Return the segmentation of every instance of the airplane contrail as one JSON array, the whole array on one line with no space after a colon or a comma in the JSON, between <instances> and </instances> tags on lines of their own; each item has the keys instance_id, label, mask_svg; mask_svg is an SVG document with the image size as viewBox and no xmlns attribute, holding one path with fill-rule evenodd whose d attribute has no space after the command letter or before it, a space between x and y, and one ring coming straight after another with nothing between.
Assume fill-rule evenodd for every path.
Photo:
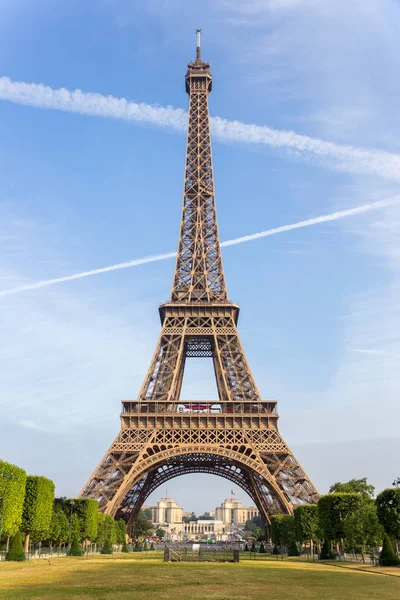
<instances>
[{"instance_id":1,"label":"airplane contrail","mask_svg":"<svg viewBox=\"0 0 400 600\"><path fill-rule=\"evenodd\" d=\"M285 225L271 229L225 241L221 243L221 247L227 247L282 233L293 230L336 220L400 204L400 194L389 198L345 210L335 212L301 221L293 224ZM0 291L0 297L21 293L26 291L39 289L44 287L91 276L114 271L138 266L144 264L165 260L176 257L176 252L170 252L136 259L92 270L77 273L67 276L50 279L5 290Z\"/></svg>"},{"instance_id":2,"label":"airplane contrail","mask_svg":"<svg viewBox=\"0 0 400 600\"><path fill-rule=\"evenodd\" d=\"M395 180L400 180L400 155L381 150L364 148L327 141L291 131L274 129L267 126L226 119L218 116L209 118L213 136L220 141L230 143L234 142L267 146L274 149L280 149L308 161L311 160L320 165L346 172L369 174ZM80 90L56 89L41 84L14 81L7 77L0 77L0 100L33 107L129 121L145 123L168 130L174 130L184 133L187 128L187 112L180 108L133 102L125 99L94 93L84 92Z\"/></svg>"}]
</instances>

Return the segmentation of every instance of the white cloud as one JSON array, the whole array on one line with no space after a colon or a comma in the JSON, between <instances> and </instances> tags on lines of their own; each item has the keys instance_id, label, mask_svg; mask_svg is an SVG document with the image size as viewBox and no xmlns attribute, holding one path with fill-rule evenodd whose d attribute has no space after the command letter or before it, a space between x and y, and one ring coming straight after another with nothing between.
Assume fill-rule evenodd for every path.
<instances>
[{"instance_id":1,"label":"white cloud","mask_svg":"<svg viewBox=\"0 0 400 600\"><path fill-rule=\"evenodd\" d=\"M221 141L265 145L272 148L285 150L300 158L314 161L324 166L351 173L369 174L400 181L400 155L378 150L369 150L322 140L290 131L282 131L263 126L232 121L219 117L212 117L211 123L214 136ZM186 127L186 112L182 109L130 102L123 98L116 98L93 93L85 93L80 90L70 91L63 88L56 90L41 84L15 82L3 76L0 80L0 98L19 104L48 109L65 111L89 115L106 117L146 123L183 132Z\"/></svg>"},{"instance_id":2,"label":"white cloud","mask_svg":"<svg viewBox=\"0 0 400 600\"><path fill-rule=\"evenodd\" d=\"M21 422L20 420L20 425L26 428L31 429L43 430L45 429L31 420L22 420Z\"/></svg>"}]
</instances>

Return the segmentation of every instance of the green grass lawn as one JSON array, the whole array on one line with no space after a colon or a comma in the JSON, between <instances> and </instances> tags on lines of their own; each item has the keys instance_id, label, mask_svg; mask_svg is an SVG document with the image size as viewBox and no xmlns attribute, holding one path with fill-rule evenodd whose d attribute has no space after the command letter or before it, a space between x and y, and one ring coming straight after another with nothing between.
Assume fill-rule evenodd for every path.
<instances>
[{"instance_id":1,"label":"green grass lawn","mask_svg":"<svg viewBox=\"0 0 400 600\"><path fill-rule=\"evenodd\" d=\"M379 568L363 567L363 571L356 570L350 564L341 569L334 565L297 561L247 560L238 564L223 564L163 563L160 559L142 559L131 554L99 557L53 559L51 566L44 560L21 563L0 562L0 599L54 600L59 599L92 600L134 600L139 599L184 600L314 600L358 600L400 600L400 569L390 569L384 572L392 575L381 574Z\"/></svg>"}]
</instances>

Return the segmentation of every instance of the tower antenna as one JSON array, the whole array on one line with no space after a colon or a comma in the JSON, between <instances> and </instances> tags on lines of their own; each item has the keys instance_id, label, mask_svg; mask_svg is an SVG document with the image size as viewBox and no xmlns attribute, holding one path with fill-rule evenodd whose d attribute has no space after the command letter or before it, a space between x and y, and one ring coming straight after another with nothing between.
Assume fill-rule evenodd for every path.
<instances>
[{"instance_id":1,"label":"tower antenna","mask_svg":"<svg viewBox=\"0 0 400 600\"><path fill-rule=\"evenodd\" d=\"M196 29L197 40L196 55L196 61L200 61L201 59L201 29Z\"/></svg>"}]
</instances>

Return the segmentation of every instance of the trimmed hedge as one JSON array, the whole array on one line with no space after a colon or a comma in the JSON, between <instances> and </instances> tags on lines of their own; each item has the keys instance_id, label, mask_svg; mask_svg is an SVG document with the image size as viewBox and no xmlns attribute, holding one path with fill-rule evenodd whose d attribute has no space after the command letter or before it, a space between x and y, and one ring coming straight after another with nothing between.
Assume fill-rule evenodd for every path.
<instances>
[{"instance_id":1,"label":"trimmed hedge","mask_svg":"<svg viewBox=\"0 0 400 600\"><path fill-rule=\"evenodd\" d=\"M35 542L45 539L49 536L50 532L53 509L54 495L55 486L53 481L42 476L35 476L29 475L26 481L25 496L24 501L21 527L21 531L25 533L28 539L30 535Z\"/></svg>"},{"instance_id":2,"label":"trimmed hedge","mask_svg":"<svg viewBox=\"0 0 400 600\"><path fill-rule=\"evenodd\" d=\"M385 533L383 539L383 545L382 550L380 555L379 564L383 566L395 566L400 565L400 560L394 551L392 544L389 537L387 533Z\"/></svg>"},{"instance_id":3,"label":"trimmed hedge","mask_svg":"<svg viewBox=\"0 0 400 600\"><path fill-rule=\"evenodd\" d=\"M24 470L10 463L0 460L0 472L13 476L12 480L5 477L0 477L0 497L4 497L4 517L2 527L2 538L10 537L15 535L19 529L21 524L25 493L25 489L27 476Z\"/></svg>"},{"instance_id":4,"label":"trimmed hedge","mask_svg":"<svg viewBox=\"0 0 400 600\"><path fill-rule=\"evenodd\" d=\"M12 540L10 548L6 555L6 561L24 561L26 557L25 558L25 553L23 547L21 534L18 530Z\"/></svg>"}]
</instances>

